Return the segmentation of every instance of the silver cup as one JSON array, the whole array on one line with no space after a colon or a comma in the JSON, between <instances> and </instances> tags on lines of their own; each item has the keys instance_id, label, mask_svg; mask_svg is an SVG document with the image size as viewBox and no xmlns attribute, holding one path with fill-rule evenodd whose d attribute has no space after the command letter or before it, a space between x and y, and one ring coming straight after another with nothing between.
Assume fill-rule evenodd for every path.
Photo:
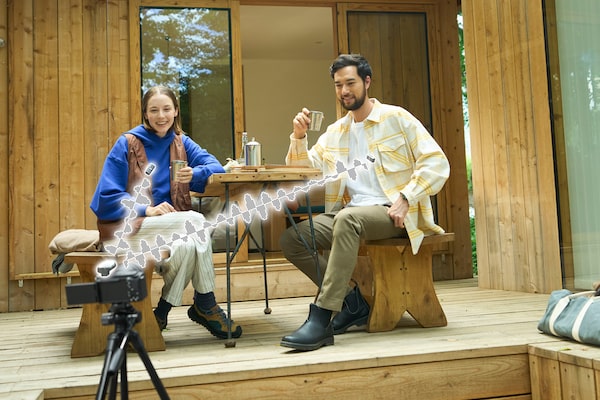
<instances>
[{"instance_id":1,"label":"silver cup","mask_svg":"<svg viewBox=\"0 0 600 400\"><path fill-rule=\"evenodd\" d=\"M172 160L171 163L171 181L177 181L177 172L182 168L186 167L187 165L187 161L181 160Z\"/></svg>"},{"instance_id":2,"label":"silver cup","mask_svg":"<svg viewBox=\"0 0 600 400\"><path fill-rule=\"evenodd\" d=\"M311 121L310 122L308 129L312 131L319 131L321 128L321 126L323 118L323 112L317 111L310 111L309 117Z\"/></svg>"}]
</instances>

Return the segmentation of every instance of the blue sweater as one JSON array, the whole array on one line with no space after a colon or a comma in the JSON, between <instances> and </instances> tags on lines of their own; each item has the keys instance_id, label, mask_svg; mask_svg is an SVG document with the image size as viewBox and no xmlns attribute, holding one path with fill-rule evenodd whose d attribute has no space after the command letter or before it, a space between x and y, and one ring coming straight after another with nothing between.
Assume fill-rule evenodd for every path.
<instances>
[{"instance_id":1,"label":"blue sweater","mask_svg":"<svg viewBox=\"0 0 600 400\"><path fill-rule=\"evenodd\" d=\"M106 158L101 175L91 202L90 207L100 220L116 220L125 218L129 210L123 206L120 200L133 198L126 190L128 181L129 166L128 159L128 143L125 135L121 135L118 139ZM161 138L154 133L145 129L142 124L129 131L142 141L149 162L154 163L156 167L150 178L152 182L153 205L157 205L165 201L171 203L170 186L170 146L176 135L171 130L165 137ZM182 139L187 156L188 165L193 168L193 177L190 183L190 191L203 192L208 178L214 173L221 173L225 172L222 166L217 159L187 136L183 134ZM137 216L145 216L146 206L140 205L136 207Z\"/></svg>"}]
</instances>

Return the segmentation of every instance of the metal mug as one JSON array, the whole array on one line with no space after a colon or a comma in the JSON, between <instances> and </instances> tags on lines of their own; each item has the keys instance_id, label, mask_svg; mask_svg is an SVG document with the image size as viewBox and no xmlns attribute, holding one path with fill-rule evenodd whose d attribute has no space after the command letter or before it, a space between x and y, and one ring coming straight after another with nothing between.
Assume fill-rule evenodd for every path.
<instances>
[{"instance_id":1,"label":"metal mug","mask_svg":"<svg viewBox=\"0 0 600 400\"><path fill-rule=\"evenodd\" d=\"M323 112L317 111L310 111L309 117L311 121L310 122L308 129L311 131L319 131L321 128L322 121L324 116Z\"/></svg>"},{"instance_id":2,"label":"metal mug","mask_svg":"<svg viewBox=\"0 0 600 400\"><path fill-rule=\"evenodd\" d=\"M171 163L171 180L173 181L177 181L177 172L182 168L186 167L187 165L187 161L181 160L172 160Z\"/></svg>"}]
</instances>

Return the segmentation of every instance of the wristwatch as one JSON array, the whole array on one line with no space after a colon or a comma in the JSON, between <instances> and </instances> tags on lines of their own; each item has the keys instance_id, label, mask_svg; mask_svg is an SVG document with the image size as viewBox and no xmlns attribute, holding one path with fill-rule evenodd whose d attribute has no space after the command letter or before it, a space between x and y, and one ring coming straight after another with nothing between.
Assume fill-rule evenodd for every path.
<instances>
[{"instance_id":1,"label":"wristwatch","mask_svg":"<svg viewBox=\"0 0 600 400\"><path fill-rule=\"evenodd\" d=\"M405 201L409 202L408 201L405 195L401 192L400 191L400 195Z\"/></svg>"}]
</instances>

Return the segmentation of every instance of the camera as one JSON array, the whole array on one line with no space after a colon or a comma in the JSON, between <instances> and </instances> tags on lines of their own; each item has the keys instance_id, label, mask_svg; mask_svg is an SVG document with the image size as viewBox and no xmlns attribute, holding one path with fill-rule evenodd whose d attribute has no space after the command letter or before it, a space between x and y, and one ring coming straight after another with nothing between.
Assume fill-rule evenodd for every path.
<instances>
[{"instance_id":1,"label":"camera","mask_svg":"<svg viewBox=\"0 0 600 400\"><path fill-rule=\"evenodd\" d=\"M91 303L101 303L108 304L136 302L144 299L147 295L147 288L143 268L137 264L129 263L125 266L124 264L118 264L114 261L108 261L97 266L97 276L94 282L65 285L66 291L67 303L70 305L75 305Z\"/></svg>"}]
</instances>

